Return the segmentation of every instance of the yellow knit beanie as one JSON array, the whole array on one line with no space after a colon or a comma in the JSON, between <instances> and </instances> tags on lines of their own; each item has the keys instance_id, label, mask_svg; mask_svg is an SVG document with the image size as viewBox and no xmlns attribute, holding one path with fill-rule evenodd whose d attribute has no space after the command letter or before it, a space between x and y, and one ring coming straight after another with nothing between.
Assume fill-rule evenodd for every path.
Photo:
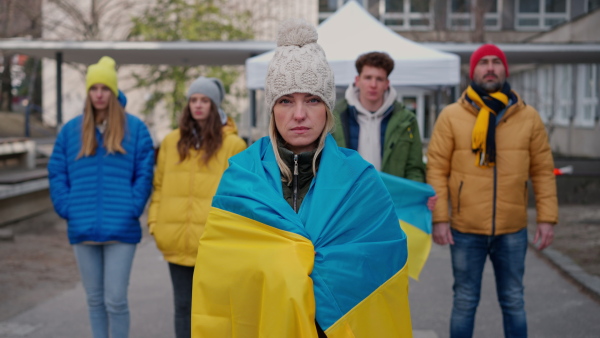
<instances>
[{"instance_id":1,"label":"yellow knit beanie","mask_svg":"<svg viewBox=\"0 0 600 338\"><path fill-rule=\"evenodd\" d=\"M115 67L116 64L113 58L107 56L103 56L96 64L93 64L88 67L86 78L86 91L89 91L90 87L95 84L103 84L110 88L115 95L115 97L118 97L117 74Z\"/></svg>"}]
</instances>

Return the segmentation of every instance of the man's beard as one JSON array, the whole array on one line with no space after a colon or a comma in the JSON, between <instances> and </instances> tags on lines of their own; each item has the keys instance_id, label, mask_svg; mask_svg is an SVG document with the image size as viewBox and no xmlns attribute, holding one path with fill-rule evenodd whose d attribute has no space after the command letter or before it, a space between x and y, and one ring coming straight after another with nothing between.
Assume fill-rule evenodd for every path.
<instances>
[{"instance_id":1,"label":"man's beard","mask_svg":"<svg viewBox=\"0 0 600 338\"><path fill-rule=\"evenodd\" d=\"M504 83L502 82L485 82L481 83L477 83L478 85L488 92L492 93L495 92L499 91L503 86Z\"/></svg>"}]
</instances>

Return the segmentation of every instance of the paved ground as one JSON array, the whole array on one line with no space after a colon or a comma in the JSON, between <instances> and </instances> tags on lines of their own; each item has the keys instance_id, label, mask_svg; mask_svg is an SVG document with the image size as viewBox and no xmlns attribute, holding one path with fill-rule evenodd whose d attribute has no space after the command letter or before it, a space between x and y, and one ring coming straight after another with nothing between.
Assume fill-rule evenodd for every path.
<instances>
[{"instance_id":1,"label":"paved ground","mask_svg":"<svg viewBox=\"0 0 600 338\"><path fill-rule=\"evenodd\" d=\"M525 290L526 311L528 316L529 336L533 338L564 338L569 337L586 338L598 337L600 330L600 304L581 291L578 286L568 281L533 250L528 251L526 261ZM452 301L452 283L449 248L434 245L428 262L418 282L411 281L410 298L414 329L433 331L436 335L430 337L448 337L449 319ZM501 312L496 299L494 277L489 261L484 272L482 298L476 318L475 337L482 338L503 337Z\"/></svg>"},{"instance_id":2,"label":"paved ground","mask_svg":"<svg viewBox=\"0 0 600 338\"><path fill-rule=\"evenodd\" d=\"M65 338L90 337L84 292L79 282L70 247L66 243L64 222L53 216L38 217L28 231L17 233L14 242L0 242L0 337ZM529 250L526 263L526 308L528 315L530 337L556 338L569 337L597 337L600 330L600 304L563 275L534 250ZM132 321L131 337L173 337L172 322L172 298L168 270L151 237L145 235L137 251L134 263L130 288L130 301ZM452 281L450 265L449 248L434 245L430 256L419 282L411 281L410 300L415 338L446 338L452 299L451 287ZM476 320L475 337L502 337L501 313L496 301L492 269L488 266L484 274L483 296ZM581 209L574 209L573 214L585 214ZM5 257L12 257L13 266L8 264ZM586 206L583 210L597 210ZM587 219L594 218L588 213ZM565 217L570 212L562 212Z\"/></svg>"}]
</instances>

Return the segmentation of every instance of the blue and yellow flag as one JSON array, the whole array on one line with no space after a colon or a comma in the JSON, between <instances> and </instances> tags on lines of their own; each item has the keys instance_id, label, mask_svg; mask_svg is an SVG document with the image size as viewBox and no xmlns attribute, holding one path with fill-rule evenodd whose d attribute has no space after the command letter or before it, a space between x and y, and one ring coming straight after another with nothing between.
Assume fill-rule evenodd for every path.
<instances>
[{"instance_id":1,"label":"blue and yellow flag","mask_svg":"<svg viewBox=\"0 0 600 338\"><path fill-rule=\"evenodd\" d=\"M427 199L435 195L434 189L428 184L414 181L394 176L386 173L380 172L381 177L391 195L402 228L406 234L408 239L408 260L409 276L417 281L420 273L426 262L431 249L432 233L432 215L427 206Z\"/></svg>"},{"instance_id":2,"label":"blue and yellow flag","mask_svg":"<svg viewBox=\"0 0 600 338\"><path fill-rule=\"evenodd\" d=\"M405 235L399 226L392 200L376 170L353 151L337 147L332 137L328 135L318 171L297 214L284 199L281 186L280 174L269 138L263 138L241 153L231 158L229 167L223 176L209 215L204 234L200 240L193 285L192 330L194 337L316 337L315 318L329 337L412 337L412 332L408 298L407 246Z\"/></svg>"}]
</instances>

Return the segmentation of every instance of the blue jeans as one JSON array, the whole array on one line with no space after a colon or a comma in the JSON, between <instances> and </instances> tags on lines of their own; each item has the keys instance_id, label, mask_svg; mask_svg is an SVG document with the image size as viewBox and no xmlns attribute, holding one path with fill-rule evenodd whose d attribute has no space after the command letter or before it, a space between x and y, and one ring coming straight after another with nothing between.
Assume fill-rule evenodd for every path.
<instances>
[{"instance_id":1,"label":"blue jeans","mask_svg":"<svg viewBox=\"0 0 600 338\"><path fill-rule=\"evenodd\" d=\"M109 329L111 338L128 338L130 319L127 296L131 268L136 248L136 244L116 243L95 245L77 244L73 246L83 285L86 293L93 338L109 338Z\"/></svg>"},{"instance_id":2,"label":"blue jeans","mask_svg":"<svg viewBox=\"0 0 600 338\"><path fill-rule=\"evenodd\" d=\"M175 328L175 334L176 338L191 338L191 316L192 294L194 267L185 266L169 263L169 269L173 287L175 312L174 318Z\"/></svg>"},{"instance_id":3,"label":"blue jeans","mask_svg":"<svg viewBox=\"0 0 600 338\"><path fill-rule=\"evenodd\" d=\"M525 258L527 247L527 230L523 229L515 233L495 236L491 236L463 233L452 229L452 233L455 244L450 246L454 279L454 296L450 328L450 336L454 338L465 338L472 337L473 333L476 309L479 303L483 269L488 255L493 265L495 276L497 295L502 311L504 333L505 337L527 337L527 327L523 296L524 292L523 279L525 267Z\"/></svg>"}]
</instances>

